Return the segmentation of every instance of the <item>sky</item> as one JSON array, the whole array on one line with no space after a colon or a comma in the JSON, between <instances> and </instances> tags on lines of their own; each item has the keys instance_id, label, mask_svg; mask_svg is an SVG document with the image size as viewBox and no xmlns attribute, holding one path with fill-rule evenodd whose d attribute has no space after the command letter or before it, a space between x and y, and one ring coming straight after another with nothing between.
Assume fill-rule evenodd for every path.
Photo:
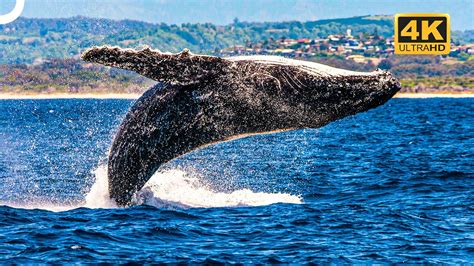
<instances>
[{"instance_id":1,"label":"sky","mask_svg":"<svg viewBox=\"0 0 474 266\"><path fill-rule=\"evenodd\" d=\"M158 23L162 22L170 24L209 22L220 25L229 24L236 18L242 21L256 22L271 21L288 21L292 20L305 21L333 18L339 18L366 15L392 15L396 13L448 13L451 17L451 28L455 30L474 29L474 0L363 0L359 1L351 0L25 0L25 8L22 16L29 17L52 18L61 18L81 15L82 16L116 19L130 19ZM16 0L0 0L0 14L8 13L14 6Z\"/></svg>"}]
</instances>

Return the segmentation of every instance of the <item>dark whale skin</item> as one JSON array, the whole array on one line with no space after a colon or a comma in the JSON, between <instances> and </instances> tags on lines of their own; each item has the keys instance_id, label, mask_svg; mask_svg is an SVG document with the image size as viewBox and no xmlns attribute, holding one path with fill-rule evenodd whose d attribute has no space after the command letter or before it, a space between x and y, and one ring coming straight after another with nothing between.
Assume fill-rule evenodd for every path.
<instances>
[{"instance_id":1,"label":"dark whale skin","mask_svg":"<svg viewBox=\"0 0 474 266\"><path fill-rule=\"evenodd\" d=\"M250 135L304 128L317 128L342 118L380 106L390 99L400 88L400 84L389 72L381 71L366 73L343 71L316 64L301 63L297 61L268 57L248 57L223 59L218 57L196 56L186 51L180 54L170 55L147 49L140 51L135 51L106 47L95 47L83 54L85 60L132 70L161 82L144 93L131 108L124 119L117 132L110 150L108 165L109 193L119 206L126 206L131 204L133 196L149 179L162 164L191 151L210 144Z\"/></svg>"}]
</instances>

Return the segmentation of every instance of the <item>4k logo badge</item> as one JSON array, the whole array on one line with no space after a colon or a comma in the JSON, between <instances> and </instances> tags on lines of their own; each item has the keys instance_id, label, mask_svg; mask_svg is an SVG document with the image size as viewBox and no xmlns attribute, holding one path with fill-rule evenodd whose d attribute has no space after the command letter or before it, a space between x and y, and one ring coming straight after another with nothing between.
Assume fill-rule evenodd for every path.
<instances>
[{"instance_id":1,"label":"4k logo badge","mask_svg":"<svg viewBox=\"0 0 474 266\"><path fill-rule=\"evenodd\" d=\"M395 38L394 42L396 54L448 54L450 51L450 18L448 14L397 14L395 17Z\"/></svg>"}]
</instances>

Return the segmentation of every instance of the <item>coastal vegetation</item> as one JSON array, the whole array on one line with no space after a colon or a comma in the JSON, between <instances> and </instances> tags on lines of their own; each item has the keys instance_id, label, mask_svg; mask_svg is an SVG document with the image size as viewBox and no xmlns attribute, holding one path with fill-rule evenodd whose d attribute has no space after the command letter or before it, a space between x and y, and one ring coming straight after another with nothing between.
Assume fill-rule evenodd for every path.
<instances>
[{"instance_id":1,"label":"coastal vegetation","mask_svg":"<svg viewBox=\"0 0 474 266\"><path fill-rule=\"evenodd\" d=\"M371 71L378 68L390 70L400 79L405 92L445 92L474 93L474 62L471 48L474 41L474 31L453 32L452 46L458 48L448 56L397 56L389 49L393 31L393 18L386 16L364 16L360 17L304 22L254 23L235 21L231 25L220 26L207 23L174 25L156 24L128 20L118 21L78 17L66 19L28 19L22 18L10 24L0 26L0 93L140 93L151 85L152 81L130 72L85 63L80 60L80 55L87 47L106 44L134 48L141 48L147 45L164 51L177 52L189 47L192 52L221 55L268 53L282 55L321 63L341 68L362 71Z\"/></svg>"},{"instance_id":2,"label":"coastal vegetation","mask_svg":"<svg viewBox=\"0 0 474 266\"><path fill-rule=\"evenodd\" d=\"M373 19L367 16L342 19L325 20L309 22L278 22L258 23L240 22L237 18L232 24L221 26L208 23L196 24L187 23L180 25L154 24L144 22L125 20L119 21L81 17L77 17L65 19L33 19L21 18L7 25L0 25L0 63L6 64L25 63L33 63L40 58L65 58L78 57L83 50L94 45L118 45L122 47L136 48L147 45L163 51L177 52L187 48L195 52L212 53L234 45L242 45L248 42L258 42L272 38L279 39L283 37L295 39L300 38L319 38L334 34L344 33L350 26L354 34L377 31L380 35L388 37L393 33L393 22L389 16L382 19Z\"/></svg>"}]
</instances>

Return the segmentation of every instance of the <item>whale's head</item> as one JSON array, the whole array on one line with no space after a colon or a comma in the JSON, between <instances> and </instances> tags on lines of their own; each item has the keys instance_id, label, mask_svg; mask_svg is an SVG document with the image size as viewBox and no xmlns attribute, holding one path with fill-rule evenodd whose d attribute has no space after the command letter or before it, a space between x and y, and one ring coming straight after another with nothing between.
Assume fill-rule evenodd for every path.
<instances>
[{"instance_id":1,"label":"whale's head","mask_svg":"<svg viewBox=\"0 0 474 266\"><path fill-rule=\"evenodd\" d=\"M309 100L310 112L309 116L317 118L314 120L309 119L310 123L308 127L321 126L321 122L327 123L374 108L384 104L396 94L401 88L399 81L392 76L392 74L386 71L378 70L370 73L349 73L325 77L323 83L315 82L316 86L309 88L306 92Z\"/></svg>"},{"instance_id":2,"label":"whale's head","mask_svg":"<svg viewBox=\"0 0 474 266\"><path fill-rule=\"evenodd\" d=\"M127 114L117 132L110 150L108 166L109 190L111 197L121 206L129 205L135 192L139 190L162 164L186 153L212 143L229 140L249 135L302 128L318 128L338 119L374 108L386 102L400 89L400 85L389 72L377 71L368 73L348 71L310 62L267 56L253 56L224 58L191 54L188 49L178 54L163 53L149 48L137 51L112 47L93 47L83 54L83 60L134 71L149 78L156 80L160 84L148 90L134 105Z\"/></svg>"},{"instance_id":3,"label":"whale's head","mask_svg":"<svg viewBox=\"0 0 474 266\"><path fill-rule=\"evenodd\" d=\"M271 127L277 128L283 125L289 128L296 128L309 127L316 128L338 119L374 108L383 104L395 95L401 89L399 81L394 78L390 72L379 70L371 72L358 72L339 69L316 63L271 56L240 56L226 59L234 63L233 68L245 70L231 76L233 80L226 83L234 86L231 97L236 98L247 104L254 113L273 113L269 117L274 118Z\"/></svg>"}]
</instances>

